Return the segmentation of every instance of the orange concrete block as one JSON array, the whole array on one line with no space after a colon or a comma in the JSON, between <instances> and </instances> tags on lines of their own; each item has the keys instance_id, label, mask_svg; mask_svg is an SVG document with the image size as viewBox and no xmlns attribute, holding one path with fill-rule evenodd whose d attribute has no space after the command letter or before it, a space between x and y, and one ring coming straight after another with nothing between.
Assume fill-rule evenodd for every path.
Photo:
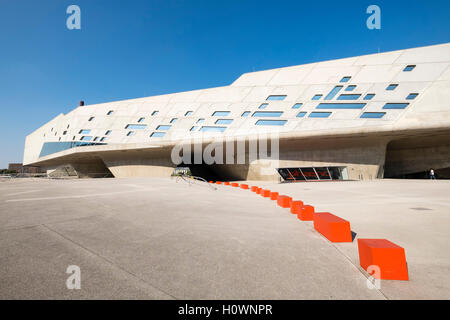
<instances>
[{"instance_id":1,"label":"orange concrete block","mask_svg":"<svg viewBox=\"0 0 450 320\"><path fill-rule=\"evenodd\" d=\"M352 236L349 222L339 217L327 212L321 212L315 213L313 218L314 224L314 228L325 237L332 242L352 242Z\"/></svg>"},{"instance_id":2,"label":"orange concrete block","mask_svg":"<svg viewBox=\"0 0 450 320\"><path fill-rule=\"evenodd\" d=\"M292 198L288 196L283 195L279 195L277 199L277 204L281 207L286 208L290 208L290 203L292 200Z\"/></svg>"},{"instance_id":3,"label":"orange concrete block","mask_svg":"<svg viewBox=\"0 0 450 320\"><path fill-rule=\"evenodd\" d=\"M213 181L209 181L209 183L215 183Z\"/></svg>"},{"instance_id":4,"label":"orange concrete block","mask_svg":"<svg viewBox=\"0 0 450 320\"><path fill-rule=\"evenodd\" d=\"M257 190L255 192L256 194L260 194L262 190L262 188L257 188Z\"/></svg>"},{"instance_id":5,"label":"orange concrete block","mask_svg":"<svg viewBox=\"0 0 450 320\"><path fill-rule=\"evenodd\" d=\"M251 189L252 192L256 192L258 188L257 186L252 186Z\"/></svg>"},{"instance_id":6,"label":"orange concrete block","mask_svg":"<svg viewBox=\"0 0 450 320\"><path fill-rule=\"evenodd\" d=\"M231 183L231 186L234 187L239 187L239 184L237 183Z\"/></svg>"},{"instance_id":7,"label":"orange concrete block","mask_svg":"<svg viewBox=\"0 0 450 320\"><path fill-rule=\"evenodd\" d=\"M304 204L303 201L291 201L290 206L290 212L293 214L299 214Z\"/></svg>"},{"instance_id":8,"label":"orange concrete block","mask_svg":"<svg viewBox=\"0 0 450 320\"><path fill-rule=\"evenodd\" d=\"M312 221L314 217L314 207L309 205L305 205L301 208L300 213L297 214L298 218L299 219L303 221Z\"/></svg>"},{"instance_id":9,"label":"orange concrete block","mask_svg":"<svg viewBox=\"0 0 450 320\"><path fill-rule=\"evenodd\" d=\"M279 193L277 192L271 192L270 199L273 200L277 200L278 198Z\"/></svg>"},{"instance_id":10,"label":"orange concrete block","mask_svg":"<svg viewBox=\"0 0 450 320\"><path fill-rule=\"evenodd\" d=\"M230 182L224 182L224 185L230 185Z\"/></svg>"},{"instance_id":11,"label":"orange concrete block","mask_svg":"<svg viewBox=\"0 0 450 320\"><path fill-rule=\"evenodd\" d=\"M220 184L219 185L223 183L219 181L217 181L216 184Z\"/></svg>"},{"instance_id":12,"label":"orange concrete block","mask_svg":"<svg viewBox=\"0 0 450 320\"><path fill-rule=\"evenodd\" d=\"M262 194L260 195L266 198L270 197L271 193L271 191L267 189L263 189L265 190L262 190L260 194Z\"/></svg>"},{"instance_id":13,"label":"orange concrete block","mask_svg":"<svg viewBox=\"0 0 450 320\"><path fill-rule=\"evenodd\" d=\"M368 271L368 266L378 266L379 268L380 274L374 273L371 275L375 278L389 280L409 280L405 251L403 248L393 243L386 239L358 239L358 247L360 263L361 267Z\"/></svg>"},{"instance_id":14,"label":"orange concrete block","mask_svg":"<svg viewBox=\"0 0 450 320\"><path fill-rule=\"evenodd\" d=\"M249 186L246 184L241 184L240 187L242 189L247 189L245 190L249 189Z\"/></svg>"}]
</instances>

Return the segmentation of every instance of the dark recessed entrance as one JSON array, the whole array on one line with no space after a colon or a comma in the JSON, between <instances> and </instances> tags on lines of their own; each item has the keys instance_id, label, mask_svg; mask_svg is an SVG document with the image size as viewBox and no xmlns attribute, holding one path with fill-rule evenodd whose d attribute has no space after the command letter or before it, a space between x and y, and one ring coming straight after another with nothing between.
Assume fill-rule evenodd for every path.
<instances>
[{"instance_id":1,"label":"dark recessed entrance","mask_svg":"<svg viewBox=\"0 0 450 320\"><path fill-rule=\"evenodd\" d=\"M348 180L347 167L307 167L301 168L278 168L277 170L280 175L285 182L307 181L342 180Z\"/></svg>"}]
</instances>

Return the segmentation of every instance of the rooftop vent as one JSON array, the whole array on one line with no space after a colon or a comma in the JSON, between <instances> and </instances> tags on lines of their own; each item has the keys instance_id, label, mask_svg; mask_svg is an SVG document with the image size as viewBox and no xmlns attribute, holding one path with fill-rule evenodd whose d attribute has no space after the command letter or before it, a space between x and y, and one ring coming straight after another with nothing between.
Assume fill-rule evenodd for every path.
<instances>
[{"instance_id":1,"label":"rooftop vent","mask_svg":"<svg viewBox=\"0 0 450 320\"><path fill-rule=\"evenodd\" d=\"M79 102L79 106L84 106L84 104L85 104L83 100L80 100Z\"/></svg>"}]
</instances>

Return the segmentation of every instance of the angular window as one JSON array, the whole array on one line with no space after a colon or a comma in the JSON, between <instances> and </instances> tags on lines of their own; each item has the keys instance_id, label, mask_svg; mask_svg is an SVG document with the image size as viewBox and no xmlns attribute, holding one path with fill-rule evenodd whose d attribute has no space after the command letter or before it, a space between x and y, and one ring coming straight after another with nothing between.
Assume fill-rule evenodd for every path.
<instances>
[{"instance_id":1,"label":"angular window","mask_svg":"<svg viewBox=\"0 0 450 320\"><path fill-rule=\"evenodd\" d=\"M297 109L302 108L300 107L304 104L302 103L297 103L293 105L292 108L293 109Z\"/></svg>"},{"instance_id":2,"label":"angular window","mask_svg":"<svg viewBox=\"0 0 450 320\"><path fill-rule=\"evenodd\" d=\"M296 117L301 118L303 118L306 114L308 112L301 111L303 112L299 112Z\"/></svg>"},{"instance_id":3,"label":"angular window","mask_svg":"<svg viewBox=\"0 0 450 320\"><path fill-rule=\"evenodd\" d=\"M217 111L213 113L212 116L228 116L230 113L230 111Z\"/></svg>"},{"instance_id":4,"label":"angular window","mask_svg":"<svg viewBox=\"0 0 450 320\"><path fill-rule=\"evenodd\" d=\"M201 118L199 119L198 119L196 123L199 124L203 123L205 119Z\"/></svg>"},{"instance_id":5,"label":"angular window","mask_svg":"<svg viewBox=\"0 0 450 320\"><path fill-rule=\"evenodd\" d=\"M287 96L285 95L271 95L267 97L266 101L280 101L284 100Z\"/></svg>"},{"instance_id":6,"label":"angular window","mask_svg":"<svg viewBox=\"0 0 450 320\"><path fill-rule=\"evenodd\" d=\"M188 116L192 115L193 111L187 111L185 114L185 116Z\"/></svg>"},{"instance_id":7,"label":"angular window","mask_svg":"<svg viewBox=\"0 0 450 320\"><path fill-rule=\"evenodd\" d=\"M344 90L347 91L354 91L354 90L356 87L356 85L350 85Z\"/></svg>"},{"instance_id":8,"label":"angular window","mask_svg":"<svg viewBox=\"0 0 450 320\"><path fill-rule=\"evenodd\" d=\"M409 71L415 70L413 69L417 66L415 65L410 65L406 66L403 70L405 72L411 72Z\"/></svg>"},{"instance_id":9,"label":"angular window","mask_svg":"<svg viewBox=\"0 0 450 320\"><path fill-rule=\"evenodd\" d=\"M90 117L88 120L88 121L92 121L95 117Z\"/></svg>"},{"instance_id":10,"label":"angular window","mask_svg":"<svg viewBox=\"0 0 450 320\"><path fill-rule=\"evenodd\" d=\"M80 140L83 141L90 141L92 138L92 136L82 136Z\"/></svg>"},{"instance_id":11,"label":"angular window","mask_svg":"<svg viewBox=\"0 0 450 320\"><path fill-rule=\"evenodd\" d=\"M313 96L312 100L320 100L321 99L323 95L321 94L315 94L317 95Z\"/></svg>"},{"instance_id":12,"label":"angular window","mask_svg":"<svg viewBox=\"0 0 450 320\"><path fill-rule=\"evenodd\" d=\"M99 140L102 142L107 140L107 137L103 137Z\"/></svg>"},{"instance_id":13,"label":"angular window","mask_svg":"<svg viewBox=\"0 0 450 320\"><path fill-rule=\"evenodd\" d=\"M383 109L404 109L410 104L408 103L386 103L383 107Z\"/></svg>"},{"instance_id":14,"label":"angular window","mask_svg":"<svg viewBox=\"0 0 450 320\"><path fill-rule=\"evenodd\" d=\"M86 135L89 134L91 130L87 129L83 129L79 131L79 135L80 134Z\"/></svg>"},{"instance_id":15,"label":"angular window","mask_svg":"<svg viewBox=\"0 0 450 320\"><path fill-rule=\"evenodd\" d=\"M358 100L361 96L361 94L341 94L338 98L337 100Z\"/></svg>"},{"instance_id":16,"label":"angular window","mask_svg":"<svg viewBox=\"0 0 450 320\"><path fill-rule=\"evenodd\" d=\"M174 123L179 119L175 118L172 118L170 122L170 123Z\"/></svg>"},{"instance_id":17,"label":"angular window","mask_svg":"<svg viewBox=\"0 0 450 320\"><path fill-rule=\"evenodd\" d=\"M384 112L365 112L359 117L362 118L374 118L376 119L383 118L386 113Z\"/></svg>"},{"instance_id":18,"label":"angular window","mask_svg":"<svg viewBox=\"0 0 450 320\"><path fill-rule=\"evenodd\" d=\"M215 124L224 125L230 124L234 121L231 119L218 119L215 123Z\"/></svg>"},{"instance_id":19,"label":"angular window","mask_svg":"<svg viewBox=\"0 0 450 320\"><path fill-rule=\"evenodd\" d=\"M166 130L170 130L171 126L172 125L157 125L159 126L155 129L157 130L166 131Z\"/></svg>"},{"instance_id":20,"label":"angular window","mask_svg":"<svg viewBox=\"0 0 450 320\"><path fill-rule=\"evenodd\" d=\"M410 93L406 98L406 100L414 100L418 95L418 93Z\"/></svg>"},{"instance_id":21,"label":"angular window","mask_svg":"<svg viewBox=\"0 0 450 320\"><path fill-rule=\"evenodd\" d=\"M63 133L61 134L66 135L67 133L67 131L63 131Z\"/></svg>"},{"instance_id":22,"label":"angular window","mask_svg":"<svg viewBox=\"0 0 450 320\"><path fill-rule=\"evenodd\" d=\"M254 124L257 125L274 126L283 126L288 121L286 120L259 120Z\"/></svg>"},{"instance_id":23,"label":"angular window","mask_svg":"<svg viewBox=\"0 0 450 320\"><path fill-rule=\"evenodd\" d=\"M343 77L340 81L341 83L345 83L349 81L351 78L350 76L347 76Z\"/></svg>"},{"instance_id":24,"label":"angular window","mask_svg":"<svg viewBox=\"0 0 450 320\"><path fill-rule=\"evenodd\" d=\"M279 117L284 113L282 112L274 112L266 111L268 112L262 111L257 111L252 114L252 117Z\"/></svg>"},{"instance_id":25,"label":"angular window","mask_svg":"<svg viewBox=\"0 0 450 320\"><path fill-rule=\"evenodd\" d=\"M159 111L155 111L150 115L155 116L159 114Z\"/></svg>"},{"instance_id":26,"label":"angular window","mask_svg":"<svg viewBox=\"0 0 450 320\"><path fill-rule=\"evenodd\" d=\"M365 107L366 105L366 103L321 103L315 108L318 109L361 109Z\"/></svg>"},{"instance_id":27,"label":"angular window","mask_svg":"<svg viewBox=\"0 0 450 320\"><path fill-rule=\"evenodd\" d=\"M364 100L372 100L375 96L375 94L367 94L364 98Z\"/></svg>"},{"instance_id":28,"label":"angular window","mask_svg":"<svg viewBox=\"0 0 450 320\"><path fill-rule=\"evenodd\" d=\"M112 110L108 111L107 116L108 114L108 116L113 114L114 112L115 111Z\"/></svg>"},{"instance_id":29,"label":"angular window","mask_svg":"<svg viewBox=\"0 0 450 320\"><path fill-rule=\"evenodd\" d=\"M93 141L98 141L99 137L98 136L94 138Z\"/></svg>"},{"instance_id":30,"label":"angular window","mask_svg":"<svg viewBox=\"0 0 450 320\"><path fill-rule=\"evenodd\" d=\"M127 136L132 136L136 133L133 131L129 131L127 134Z\"/></svg>"},{"instance_id":31,"label":"angular window","mask_svg":"<svg viewBox=\"0 0 450 320\"><path fill-rule=\"evenodd\" d=\"M198 126L195 126L191 127L190 131L196 131L198 128Z\"/></svg>"},{"instance_id":32,"label":"angular window","mask_svg":"<svg viewBox=\"0 0 450 320\"><path fill-rule=\"evenodd\" d=\"M242 113L241 116L242 117L246 117L252 112L248 111L246 111Z\"/></svg>"},{"instance_id":33,"label":"angular window","mask_svg":"<svg viewBox=\"0 0 450 320\"><path fill-rule=\"evenodd\" d=\"M259 109L264 109L269 105L266 103L261 104L258 108Z\"/></svg>"},{"instance_id":34,"label":"angular window","mask_svg":"<svg viewBox=\"0 0 450 320\"><path fill-rule=\"evenodd\" d=\"M107 135L111 134L111 130L107 130L105 133L105 135Z\"/></svg>"},{"instance_id":35,"label":"angular window","mask_svg":"<svg viewBox=\"0 0 450 320\"><path fill-rule=\"evenodd\" d=\"M125 127L125 129L140 130L148 128L146 124L129 124Z\"/></svg>"},{"instance_id":36,"label":"angular window","mask_svg":"<svg viewBox=\"0 0 450 320\"><path fill-rule=\"evenodd\" d=\"M149 136L152 137L164 137L166 133L164 132L154 132Z\"/></svg>"},{"instance_id":37,"label":"angular window","mask_svg":"<svg viewBox=\"0 0 450 320\"><path fill-rule=\"evenodd\" d=\"M228 128L224 127L207 126L202 126L200 130L200 131L205 132L223 132Z\"/></svg>"},{"instance_id":38,"label":"angular window","mask_svg":"<svg viewBox=\"0 0 450 320\"><path fill-rule=\"evenodd\" d=\"M144 121L145 119L146 118L142 117L140 118L139 118L137 122L140 123Z\"/></svg>"},{"instance_id":39,"label":"angular window","mask_svg":"<svg viewBox=\"0 0 450 320\"><path fill-rule=\"evenodd\" d=\"M325 98L325 100L332 100L343 87L344 86L337 86L333 88Z\"/></svg>"},{"instance_id":40,"label":"angular window","mask_svg":"<svg viewBox=\"0 0 450 320\"><path fill-rule=\"evenodd\" d=\"M398 84L390 84L386 89L386 90L391 91L395 90L398 86Z\"/></svg>"},{"instance_id":41,"label":"angular window","mask_svg":"<svg viewBox=\"0 0 450 320\"><path fill-rule=\"evenodd\" d=\"M312 112L309 114L309 118L327 118L331 116L331 112Z\"/></svg>"}]
</instances>

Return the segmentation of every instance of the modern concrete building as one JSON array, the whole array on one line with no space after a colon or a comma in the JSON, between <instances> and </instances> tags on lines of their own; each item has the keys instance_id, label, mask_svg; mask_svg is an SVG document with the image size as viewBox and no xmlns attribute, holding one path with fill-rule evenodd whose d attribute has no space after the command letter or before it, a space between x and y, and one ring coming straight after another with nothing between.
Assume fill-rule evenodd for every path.
<instances>
[{"instance_id":1,"label":"modern concrete building","mask_svg":"<svg viewBox=\"0 0 450 320\"><path fill-rule=\"evenodd\" d=\"M116 177L143 176L169 176L177 166L189 166L193 174L206 177L215 176L219 179L273 180L364 179L421 175L433 168L439 177L450 177L450 44L437 45L243 74L229 86L85 106L81 105L66 115L61 114L28 136L25 143L24 164L41 166L50 172L62 166L72 166L79 176L103 176L109 173ZM213 164L207 162L191 165L185 158L184 163L174 163L171 156L174 146L182 144L191 146L192 157L208 150L210 143L222 139L234 148L234 153L225 147L223 156L216 152L213 156L224 160ZM260 133L271 133L278 138L278 159L253 156L252 144ZM238 142L245 142L245 162ZM200 143L190 140L202 137Z\"/></svg>"}]
</instances>

